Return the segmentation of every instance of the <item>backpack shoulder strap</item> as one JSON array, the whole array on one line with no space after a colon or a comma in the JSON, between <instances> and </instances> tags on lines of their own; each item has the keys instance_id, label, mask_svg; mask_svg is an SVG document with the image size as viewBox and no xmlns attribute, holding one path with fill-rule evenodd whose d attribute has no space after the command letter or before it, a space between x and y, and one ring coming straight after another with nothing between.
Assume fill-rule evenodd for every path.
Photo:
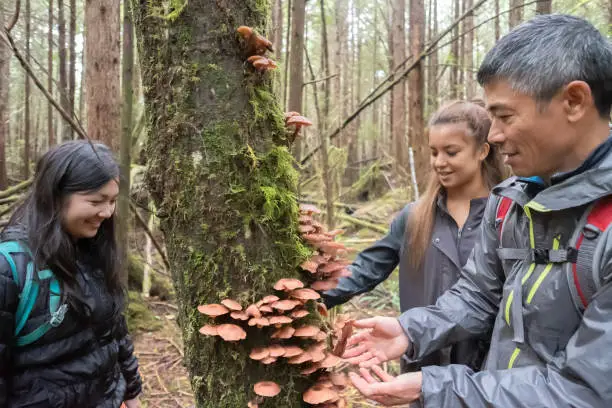
<instances>
[{"instance_id":1,"label":"backpack shoulder strap","mask_svg":"<svg viewBox=\"0 0 612 408\"><path fill-rule=\"evenodd\" d=\"M502 236L503 228L505 219L513 202L510 198L503 196L499 202L497 207L495 223L498 230L498 237L500 241Z\"/></svg>"},{"instance_id":2,"label":"backpack shoulder strap","mask_svg":"<svg viewBox=\"0 0 612 408\"><path fill-rule=\"evenodd\" d=\"M608 196L599 200L589 209L587 209L586 217L583 217L582 225L576 237L574 246L578 251L577 261L571 264L571 276L573 283L569 286L575 291L576 303L580 310L584 311L588 305L592 297L600 287L600 281L599 276L595 276L593 272L593 261L600 235L612 224L612 196Z\"/></svg>"},{"instance_id":3,"label":"backpack shoulder strap","mask_svg":"<svg viewBox=\"0 0 612 408\"><path fill-rule=\"evenodd\" d=\"M5 257L11 269L14 281L19 286L20 280L16 265L12 256L15 253L24 253L28 254L30 258L27 264L25 278L21 291L18 305L15 317L15 322L14 335L17 346L24 346L32 343L44 335L50 328L58 326L63 320L67 307L65 304L60 306L61 296L59 283L52 271L48 269L36 271L32 254L28 247L18 241L5 241L0 244L0 254ZM35 305L38 295L40 287L40 281L49 280L50 288L49 310L51 315L50 320L26 335L20 336L21 333Z\"/></svg>"}]
</instances>

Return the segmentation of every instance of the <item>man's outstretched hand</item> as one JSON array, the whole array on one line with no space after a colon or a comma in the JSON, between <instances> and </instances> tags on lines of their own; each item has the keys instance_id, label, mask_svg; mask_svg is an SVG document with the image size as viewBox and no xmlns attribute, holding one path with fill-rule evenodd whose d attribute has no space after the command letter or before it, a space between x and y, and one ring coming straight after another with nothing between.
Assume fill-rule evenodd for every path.
<instances>
[{"instance_id":1,"label":"man's outstretched hand","mask_svg":"<svg viewBox=\"0 0 612 408\"><path fill-rule=\"evenodd\" d=\"M347 348L342 357L352 364L359 365L365 368L401 357L407 351L409 344L409 340L396 318L386 317L374 317L353 322L354 328L369 329L358 333L350 338L347 343Z\"/></svg>"},{"instance_id":2,"label":"man's outstretched hand","mask_svg":"<svg viewBox=\"0 0 612 408\"><path fill-rule=\"evenodd\" d=\"M392 406L405 404L413 402L419 399L421 394L422 380L421 372L408 373L393 377L375 364L371 369L359 368L359 374L354 372L349 374L352 383L366 398L373 400L385 406Z\"/></svg>"}]
</instances>

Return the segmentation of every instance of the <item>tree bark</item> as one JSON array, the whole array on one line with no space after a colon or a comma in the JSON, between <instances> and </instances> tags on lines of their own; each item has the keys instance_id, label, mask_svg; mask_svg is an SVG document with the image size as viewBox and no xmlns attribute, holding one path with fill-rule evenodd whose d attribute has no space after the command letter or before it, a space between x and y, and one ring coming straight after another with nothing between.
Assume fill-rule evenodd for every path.
<instances>
[{"instance_id":1,"label":"tree bark","mask_svg":"<svg viewBox=\"0 0 612 408\"><path fill-rule=\"evenodd\" d=\"M323 114L320 122L319 133L322 147L321 156L323 171L323 179L326 201L326 210L327 224L329 229L334 229L334 205L333 207L334 198L333 185L331 181L331 177L328 153L329 143L327 131L329 121L331 84L329 63L329 50L327 26L326 21L325 4L324 0L320 0L320 9L322 25L322 34L323 66L323 74L326 79L323 86L324 91Z\"/></svg>"},{"instance_id":2,"label":"tree bark","mask_svg":"<svg viewBox=\"0 0 612 408\"><path fill-rule=\"evenodd\" d=\"M476 84L474 76L473 60L474 40L474 16L472 12L470 15L466 16L463 26L466 34L464 37L464 50L463 48L465 79L466 97L469 99L474 97L476 90ZM472 8L473 4L473 0L465 0L464 6L464 10L468 10Z\"/></svg>"},{"instance_id":3,"label":"tree bark","mask_svg":"<svg viewBox=\"0 0 612 408\"><path fill-rule=\"evenodd\" d=\"M59 76L59 87L60 105L65 111L69 112L69 94L68 89L67 66L66 33L66 25L64 11L64 0L58 0L58 32ZM69 140L69 126L63 118L60 122L59 136L60 140Z\"/></svg>"},{"instance_id":4,"label":"tree bark","mask_svg":"<svg viewBox=\"0 0 612 408\"><path fill-rule=\"evenodd\" d=\"M437 109L438 103L438 52L436 48L429 57L428 82L428 86L429 112L433 112ZM437 11L437 0L430 0L431 8L429 31L429 41L435 38L438 34Z\"/></svg>"},{"instance_id":5,"label":"tree bark","mask_svg":"<svg viewBox=\"0 0 612 408\"><path fill-rule=\"evenodd\" d=\"M71 115L74 111L75 107L76 81L76 19L77 15L76 4L76 0L70 0L70 12L69 35L69 56L68 79L68 95L67 110ZM65 138L71 141L74 137L74 132L72 127L67 127Z\"/></svg>"},{"instance_id":6,"label":"tree bark","mask_svg":"<svg viewBox=\"0 0 612 408\"><path fill-rule=\"evenodd\" d=\"M353 72L355 80L350 81L351 90L350 95L350 103L351 111L355 109L357 104L361 101L360 97L361 89L361 57L360 30L358 22L360 19L360 13L358 0L353 0L352 5L352 18L355 22L352 26L351 40L352 62L350 66ZM348 161L347 172L348 184L351 185L359 179L359 130L362 122L359 117L348 127Z\"/></svg>"},{"instance_id":7,"label":"tree bark","mask_svg":"<svg viewBox=\"0 0 612 408\"><path fill-rule=\"evenodd\" d=\"M495 41L499 40L501 36L500 17L499 18L500 12L500 0L494 0L495 16L494 22L495 28Z\"/></svg>"},{"instance_id":8,"label":"tree bark","mask_svg":"<svg viewBox=\"0 0 612 408\"><path fill-rule=\"evenodd\" d=\"M0 189L4 191L7 187L6 145L8 141L9 125L8 117L9 101L10 73L10 62L11 52L6 42L0 40ZM4 27L6 22L4 7L0 7L0 24Z\"/></svg>"},{"instance_id":9,"label":"tree bark","mask_svg":"<svg viewBox=\"0 0 612 408\"><path fill-rule=\"evenodd\" d=\"M275 51L276 59L279 60L281 59L283 43L283 0L274 0L274 7L272 21L273 22L272 31L271 41L273 42L273 47Z\"/></svg>"},{"instance_id":10,"label":"tree bark","mask_svg":"<svg viewBox=\"0 0 612 408\"><path fill-rule=\"evenodd\" d=\"M247 65L235 29L245 24L263 33L269 10L260 0L225 0L212 7L206 2L189 1L179 13L169 18L153 19L149 16L162 8L162 0L133 0L134 14L150 129L147 155L148 159L147 184L160 215L161 229L165 234L179 305L179 322L184 336L185 358L197 407L216 408L246 407L253 394L253 385L261 380L276 381L282 388L281 394L262 403L260 407L299 408L305 380L296 366L286 365L282 360L269 367L247 357L250 349L263 344L270 336L254 326L248 330L246 341L230 343L200 335L197 330L207 321L196 309L198 305L218 302L227 297L239 300L242 304L251 303L272 292L272 287L279 278L300 276L296 268L309 254L297 233L297 175L290 152L286 146L282 112L273 94L269 76L255 72Z\"/></svg>"},{"instance_id":11,"label":"tree bark","mask_svg":"<svg viewBox=\"0 0 612 408\"><path fill-rule=\"evenodd\" d=\"M423 191L426 183L429 165L428 142L425 137L423 117L424 81L422 63L419 63L408 76L410 90L409 97L409 140L415 152L417 179L419 191ZM423 51L424 43L425 23L425 15L424 0L410 0L410 51L412 55L417 56ZM406 153L404 164L405 168L408 168L408 154ZM407 150L407 143L404 142L405 149Z\"/></svg>"},{"instance_id":12,"label":"tree bark","mask_svg":"<svg viewBox=\"0 0 612 408\"><path fill-rule=\"evenodd\" d=\"M120 78L120 34L121 30L119 2L114 0L86 0L85 7L85 23L86 27L85 56L86 91L87 131L89 137L94 140L101 140L113 150L117 152L121 133L121 118L120 111L121 101Z\"/></svg>"},{"instance_id":13,"label":"tree bark","mask_svg":"<svg viewBox=\"0 0 612 408\"><path fill-rule=\"evenodd\" d=\"M30 147L31 125L31 115L30 111L31 103L31 81L30 76L24 73L25 81L24 92L25 96L24 101L24 139L23 162L23 177L27 180L30 176ZM26 0L25 3L25 55L27 63L31 64L31 51L30 47L31 39L31 7L30 0Z\"/></svg>"},{"instance_id":14,"label":"tree bark","mask_svg":"<svg viewBox=\"0 0 612 408\"><path fill-rule=\"evenodd\" d=\"M390 118L391 130L392 148L395 168L397 173L406 168L408 155L407 153L408 149L406 138L407 132L406 111L406 83L403 80L393 87L391 94L391 114ZM391 51L392 61L392 70L396 70L401 71L400 66L406 58L406 40L405 36L406 26L405 22L406 4L406 0L392 0L392 13L391 17L392 37ZM412 25L410 25L410 36L413 30Z\"/></svg>"},{"instance_id":15,"label":"tree bark","mask_svg":"<svg viewBox=\"0 0 612 408\"><path fill-rule=\"evenodd\" d=\"M54 3L53 0L49 0L48 17L48 34L47 43L48 47L47 60L47 68L48 72L47 79L47 89L52 96L53 94L53 48L54 50L53 41L53 7ZM54 111L51 102L48 102L47 107L47 123L48 145L49 147L55 145L55 133L53 117L54 115Z\"/></svg>"},{"instance_id":16,"label":"tree bark","mask_svg":"<svg viewBox=\"0 0 612 408\"><path fill-rule=\"evenodd\" d=\"M130 0L123 0L124 13L123 22L123 53L122 76L122 120L121 118L122 130L120 148L120 159L121 175L120 192L118 214L119 214L118 233L118 241L120 261L124 266L128 265L129 241L128 237L129 227L129 215L131 152L132 127L133 105L133 73L134 59L133 28L131 14ZM124 284L127 284L127 267L122 268L122 277Z\"/></svg>"},{"instance_id":17,"label":"tree bark","mask_svg":"<svg viewBox=\"0 0 612 408\"><path fill-rule=\"evenodd\" d=\"M459 94L459 89L460 85L459 80L459 57L460 51L459 28L458 24L453 31L453 36L454 40L451 47L451 51L452 59L451 58L452 67L450 71L450 99L457 99ZM455 0L453 4L454 15L454 19L457 20L461 16L461 12L460 5L461 0Z\"/></svg>"},{"instance_id":18,"label":"tree bark","mask_svg":"<svg viewBox=\"0 0 612 408\"><path fill-rule=\"evenodd\" d=\"M521 23L523 16L523 9L522 5L524 4L524 0L509 0L509 5L510 9L509 16L509 28L511 29Z\"/></svg>"},{"instance_id":19,"label":"tree bark","mask_svg":"<svg viewBox=\"0 0 612 408\"><path fill-rule=\"evenodd\" d=\"M552 13L552 0L539 0L536 4L536 14L548 14Z\"/></svg>"},{"instance_id":20,"label":"tree bark","mask_svg":"<svg viewBox=\"0 0 612 408\"><path fill-rule=\"evenodd\" d=\"M304 51L304 40L305 12L306 4L305 0L292 0L292 7L291 44L291 52L289 62L290 66L289 91L288 111L293 111L302 112L303 83ZM297 160L299 160L301 155L301 145L300 140L296 140L294 153Z\"/></svg>"}]
</instances>

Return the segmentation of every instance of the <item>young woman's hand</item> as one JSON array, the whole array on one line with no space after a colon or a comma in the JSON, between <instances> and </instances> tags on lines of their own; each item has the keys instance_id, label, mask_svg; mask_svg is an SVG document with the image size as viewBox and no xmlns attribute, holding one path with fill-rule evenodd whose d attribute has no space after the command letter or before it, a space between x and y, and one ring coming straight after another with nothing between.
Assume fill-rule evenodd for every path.
<instances>
[{"instance_id":1,"label":"young woman's hand","mask_svg":"<svg viewBox=\"0 0 612 408\"><path fill-rule=\"evenodd\" d=\"M370 369L360 368L359 374L353 372L349 374L352 384L367 398L373 400L385 406L391 406L407 404L418 400L421 394L422 380L421 372L408 373L395 377L391 376L378 366L374 365Z\"/></svg>"},{"instance_id":2,"label":"young woman's hand","mask_svg":"<svg viewBox=\"0 0 612 408\"><path fill-rule=\"evenodd\" d=\"M129 400L126 400L124 403L125 407L128 408L140 408L140 403L138 399L133 399Z\"/></svg>"},{"instance_id":3,"label":"young woman's hand","mask_svg":"<svg viewBox=\"0 0 612 408\"><path fill-rule=\"evenodd\" d=\"M375 317L354 322L353 326L357 328L370 329L365 331L360 332L349 338L346 350L342 357L352 364L358 364L362 367L368 367L401 357L407 351L409 344L409 340L396 318L386 317Z\"/></svg>"}]
</instances>

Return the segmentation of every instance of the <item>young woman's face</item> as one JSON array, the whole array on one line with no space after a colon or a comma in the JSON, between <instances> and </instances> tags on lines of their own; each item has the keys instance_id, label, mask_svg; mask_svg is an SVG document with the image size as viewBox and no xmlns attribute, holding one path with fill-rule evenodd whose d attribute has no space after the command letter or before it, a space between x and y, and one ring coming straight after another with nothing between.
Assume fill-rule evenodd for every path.
<instances>
[{"instance_id":1,"label":"young woman's face","mask_svg":"<svg viewBox=\"0 0 612 408\"><path fill-rule=\"evenodd\" d=\"M430 160L431 168L435 171L442 186L447 189L461 187L474 180L475 177L480 177L482 162L486 157L489 151L489 145L485 143L478 146L474 137L469 134L466 124L458 123L432 126L429 131Z\"/></svg>"},{"instance_id":2,"label":"young woman's face","mask_svg":"<svg viewBox=\"0 0 612 408\"><path fill-rule=\"evenodd\" d=\"M96 191L79 193L74 193L68 196L64 204L62 225L66 232L75 239L87 238L91 238L95 237L102 222L111 217L114 213L119 192L119 186L117 180L111 180Z\"/></svg>"}]
</instances>

